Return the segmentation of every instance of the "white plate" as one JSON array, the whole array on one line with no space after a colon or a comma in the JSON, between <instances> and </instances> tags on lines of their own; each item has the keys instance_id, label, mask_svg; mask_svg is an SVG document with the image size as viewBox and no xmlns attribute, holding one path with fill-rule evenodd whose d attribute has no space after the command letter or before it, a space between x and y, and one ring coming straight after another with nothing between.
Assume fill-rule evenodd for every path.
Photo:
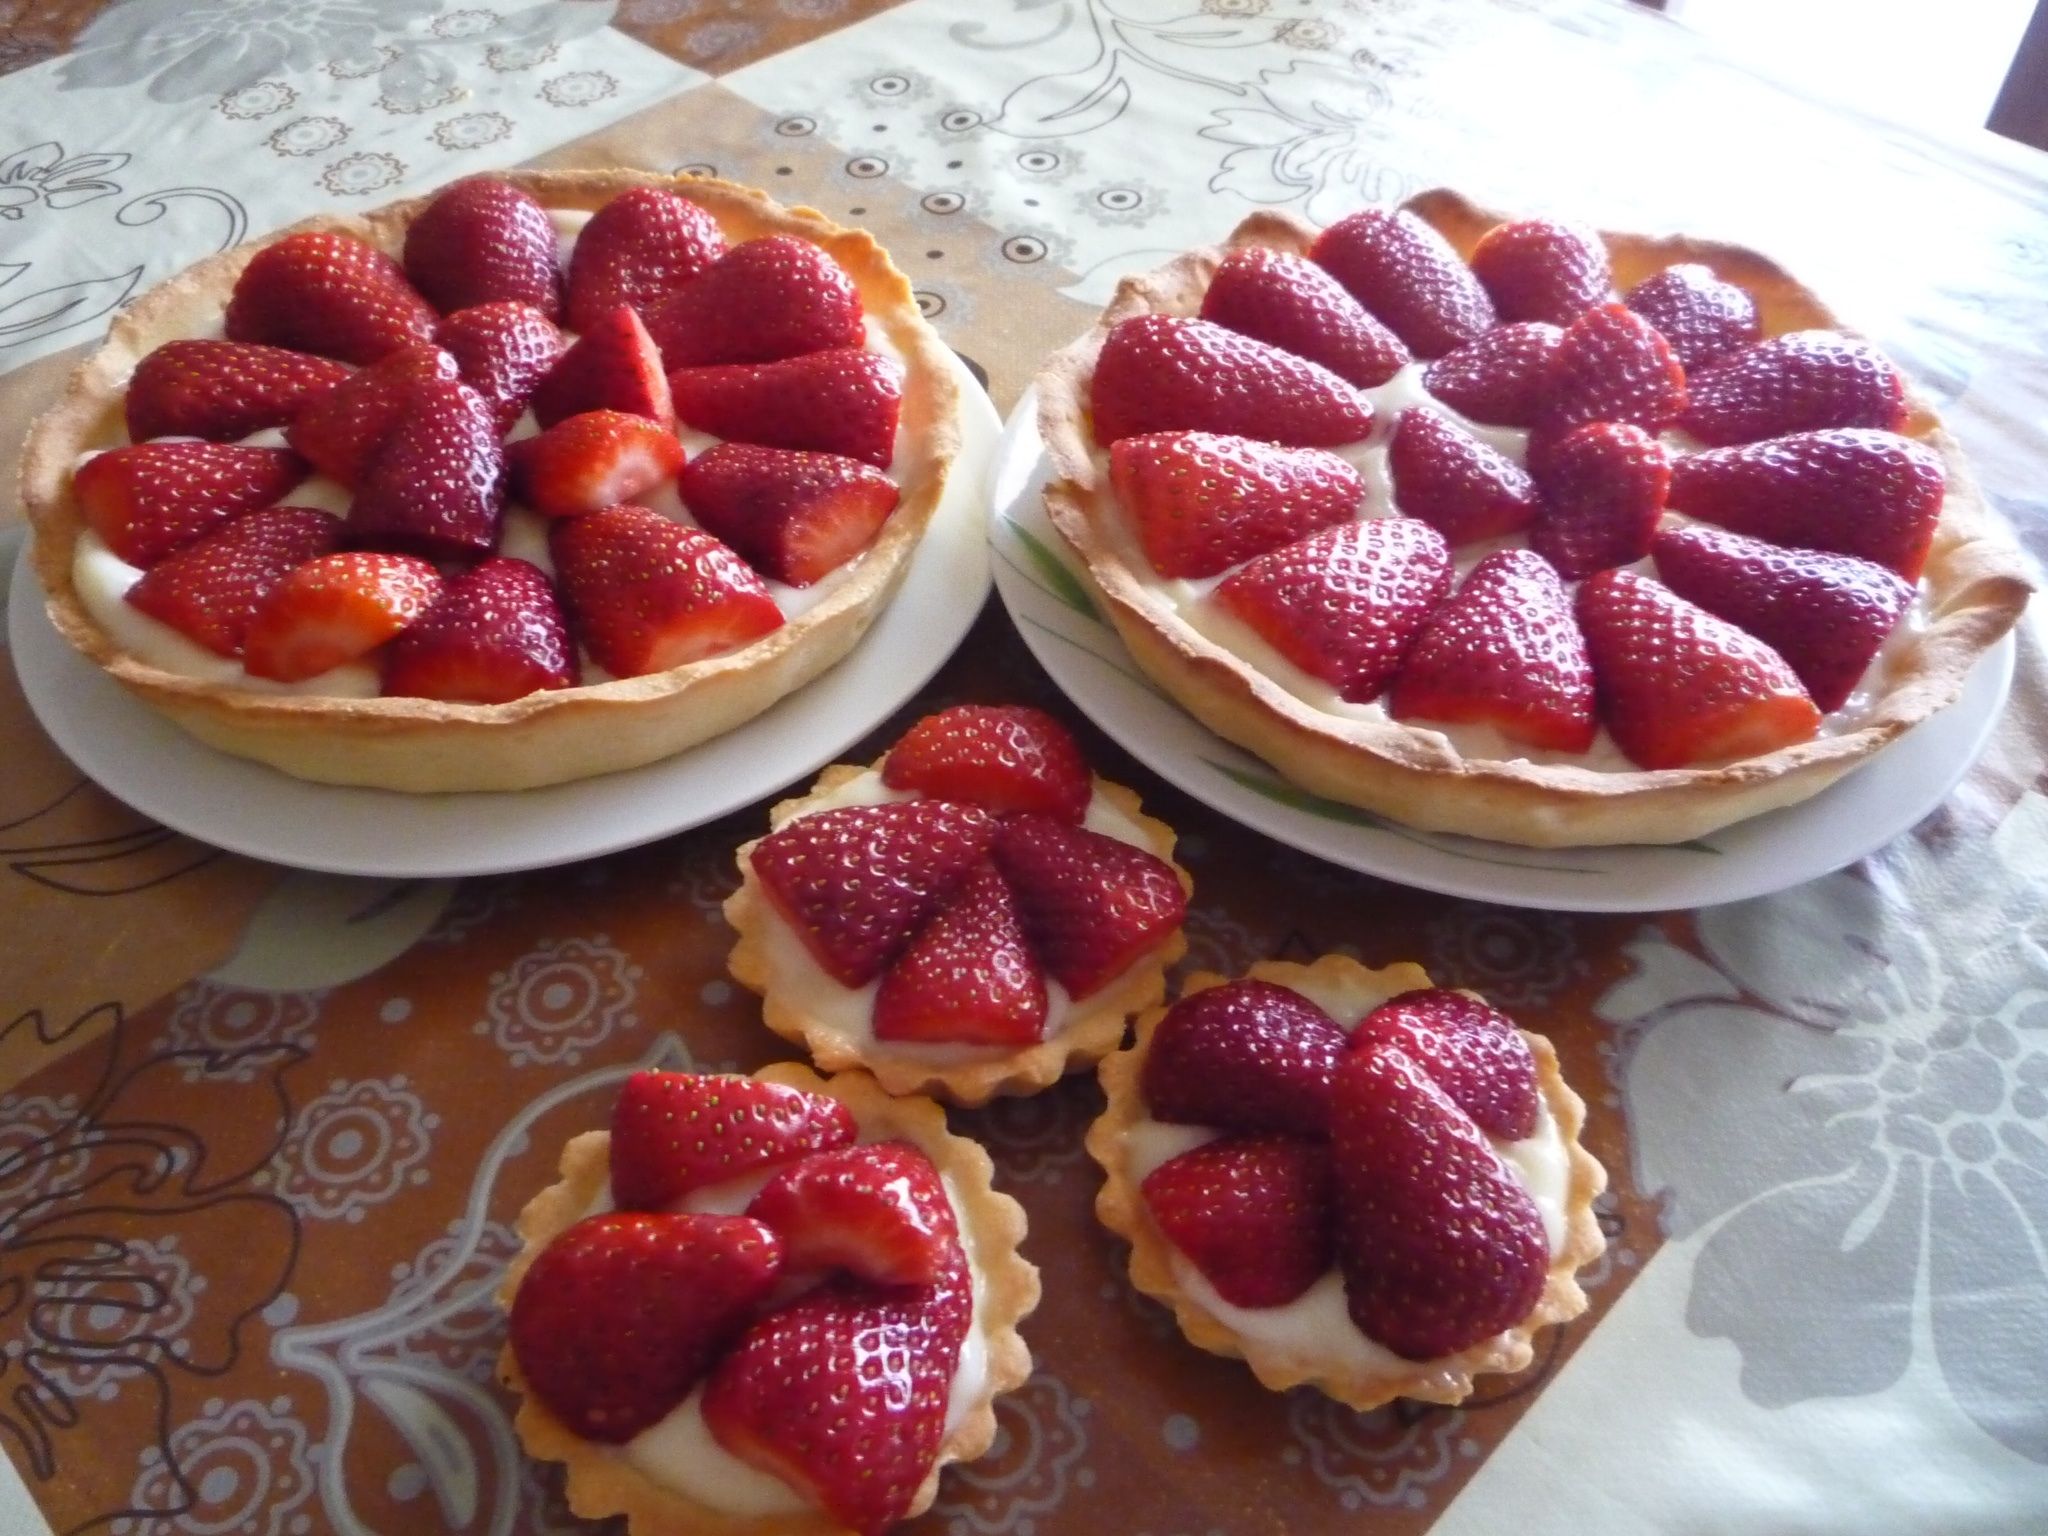
<instances>
[{"instance_id":1,"label":"white plate","mask_svg":"<svg viewBox=\"0 0 2048 1536\"><path fill-rule=\"evenodd\" d=\"M1913 826L1943 801L1982 751L2012 683L2016 647L2011 635L1980 660L1956 704L1903 737L1869 764L1810 800L1681 845L1535 849L1415 830L1295 788L1258 759L1211 733L1146 680L1085 591L1071 554L1044 514L1041 494L1051 470L1036 430L1036 391L1027 391L1006 425L991 496L997 588L1030 649L1071 699L1107 733L1160 775L1227 816L1312 855L1406 885L1503 904L1574 911L1651 911L1709 906L1785 889L1851 864Z\"/></svg>"},{"instance_id":2,"label":"white plate","mask_svg":"<svg viewBox=\"0 0 2048 1536\"><path fill-rule=\"evenodd\" d=\"M56 744L92 779L139 811L177 830L232 851L316 871L404 878L452 877L542 867L599 855L701 825L801 780L880 723L918 690L957 646L978 614L989 588L985 511L988 467L1002 424L982 388L955 362L963 400L964 446L939 508L897 594L853 652L823 676L724 737L641 769L553 787L519 792L417 796L309 783L206 747L136 700L61 639L48 620L26 545L17 564L9 604L9 638L28 702Z\"/></svg>"}]
</instances>

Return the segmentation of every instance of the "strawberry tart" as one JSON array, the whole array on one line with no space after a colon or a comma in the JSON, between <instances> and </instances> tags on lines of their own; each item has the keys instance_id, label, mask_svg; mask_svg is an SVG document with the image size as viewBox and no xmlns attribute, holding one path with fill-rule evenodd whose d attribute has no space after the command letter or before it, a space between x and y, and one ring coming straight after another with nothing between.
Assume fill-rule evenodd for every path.
<instances>
[{"instance_id":1,"label":"strawberry tart","mask_svg":"<svg viewBox=\"0 0 2048 1536\"><path fill-rule=\"evenodd\" d=\"M749 189L711 180L580 170L480 177L358 218L317 220L197 264L129 307L30 436L21 475L50 614L61 634L131 691L206 743L309 779L413 791L517 789L643 765L733 728L841 659L894 592L938 504L957 446L957 388L945 349L919 315L907 281L871 238Z\"/></svg>"},{"instance_id":2,"label":"strawberry tart","mask_svg":"<svg viewBox=\"0 0 2048 1536\"><path fill-rule=\"evenodd\" d=\"M1563 1081L1549 1041L1521 1030L1474 994L1438 988L1412 963L1373 970L1340 955L1305 965L1261 962L1240 980L1197 974L1176 1004L1140 1018L1135 1046L1103 1061L1107 1109L1090 1129L1086 1147L1107 1175L1096 1206L1103 1222L1131 1242L1135 1286L1172 1307L1188 1340L1211 1352L1240 1358L1274 1391L1310 1384L1359 1411L1402 1397L1448 1404L1464 1400L1479 1374L1519 1371L1530 1362L1535 1331L1581 1314L1587 1302L1575 1274L1605 1246L1592 1209L1606 1174L1579 1142L1584 1104Z\"/></svg>"},{"instance_id":3,"label":"strawberry tart","mask_svg":"<svg viewBox=\"0 0 2048 1536\"><path fill-rule=\"evenodd\" d=\"M587 1519L624 1514L634 1536L817 1536L849 1530L869 1536L929 1507L944 1466L983 1455L995 1437L994 1397L1023 1383L1031 1362L1016 1327L1038 1302L1038 1272L1017 1253L1026 1226L1020 1206L991 1188L992 1163L977 1144L951 1134L931 1101L890 1098L862 1073L821 1080L797 1064L776 1064L750 1078L644 1071L626 1081L608 1130L574 1137L563 1151L560 1180L529 1202L517 1224L525 1243L500 1292L511 1322L499 1374L523 1399L514 1427L532 1456L566 1464L569 1505Z\"/></svg>"},{"instance_id":4,"label":"strawberry tart","mask_svg":"<svg viewBox=\"0 0 2048 1536\"><path fill-rule=\"evenodd\" d=\"M1000 1094L1034 1093L1119 1046L1129 1017L1164 996L1164 971L1186 950L1181 928L1191 881L1171 860L1174 833L1142 812L1136 794L1092 774L1071 734L1044 712L1019 706L960 705L921 719L871 768L841 765L827 769L809 794L773 807L770 833L738 850L742 883L724 908L739 937L728 964L736 979L762 995L766 1024L807 1050L822 1070L864 1066L891 1093L928 1093L971 1107Z\"/></svg>"},{"instance_id":5,"label":"strawberry tart","mask_svg":"<svg viewBox=\"0 0 2048 1536\"><path fill-rule=\"evenodd\" d=\"M1056 470L1046 503L1139 665L1198 718L1310 790L1422 827L1534 845L1680 841L1814 794L1955 698L1976 658L2010 629L2029 594L2019 553L1982 503L1953 440L1884 355L1842 329L1817 298L1760 255L1723 244L1592 231L1543 219L1507 221L1440 190L1316 230L1282 214L1254 214L1221 245L1125 281L1095 330L1054 358L1040 377L1041 429Z\"/></svg>"}]
</instances>

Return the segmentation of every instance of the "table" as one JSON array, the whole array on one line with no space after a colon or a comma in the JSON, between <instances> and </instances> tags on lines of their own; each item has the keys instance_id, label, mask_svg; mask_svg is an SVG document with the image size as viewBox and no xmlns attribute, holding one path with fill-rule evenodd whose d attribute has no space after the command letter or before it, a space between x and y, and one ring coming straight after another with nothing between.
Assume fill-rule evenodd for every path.
<instances>
[{"instance_id":1,"label":"table","mask_svg":"<svg viewBox=\"0 0 2048 1536\"><path fill-rule=\"evenodd\" d=\"M708 167L874 229L912 274L923 308L1008 410L1045 352L1081 329L1116 277L1277 204L1318 220L1442 181L1503 206L1728 236L1771 250L1871 332L1937 397L1997 504L2038 559L2048 543L2048 159L1995 139L1942 144L1789 94L1644 9L1598 0L621 0L434 7L405 0L128 0L10 7L0 53L0 451L6 452L116 304L195 257L322 208L376 204L494 164ZM968 698L1042 703L1076 724L1100 765L1176 826L1196 885L1188 966L1236 972L1256 957L1414 958L1550 1034L1591 1107L1589 1143L1613 1175L1591 1312L1547 1341L1535 1368L1462 1406L1349 1413L1315 1394L1266 1395L1239 1366L1197 1354L1124 1279L1122 1247L1094 1225L1081 1133L1100 1101L1090 1080L956 1117L1026 1206L1048 1296L1026 1331L1038 1361L988 1460L950 1475L921 1533L1277 1531L2040 1531L2048 1522L2048 700L2038 621L2023 631L2018 689L1986 758L1938 814L1861 865L1778 896L1705 911L1570 917L1417 894L1263 842L1150 777L1067 708L994 603L935 681L851 755L869 756L926 707ZM618 1076L643 1061L747 1069L786 1053L724 974L732 848L763 825L759 805L646 848L529 875L412 883L302 875L220 853L127 812L57 756L0 672L0 1434L20 1485L0 1489L0 1527L126 1532L576 1531L549 1471L519 1456L490 1374L503 1326L489 1299L516 1213L567 1134L600 1122Z\"/></svg>"}]
</instances>

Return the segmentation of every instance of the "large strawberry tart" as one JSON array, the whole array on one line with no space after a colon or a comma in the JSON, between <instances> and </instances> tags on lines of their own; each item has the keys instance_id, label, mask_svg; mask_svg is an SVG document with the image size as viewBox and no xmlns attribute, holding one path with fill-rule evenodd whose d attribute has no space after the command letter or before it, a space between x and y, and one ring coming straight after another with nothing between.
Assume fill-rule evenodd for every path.
<instances>
[{"instance_id":1,"label":"large strawberry tart","mask_svg":"<svg viewBox=\"0 0 2048 1536\"><path fill-rule=\"evenodd\" d=\"M1319 232L1283 214L1254 214L1226 242L1125 281L1098 325L1041 374L1041 427L1058 473L1046 501L1138 663L1192 713L1311 790L1421 826L1537 845L1678 841L1814 794L1954 698L1975 659L2011 627L2029 592L2019 555L1982 504L1953 441L1888 361L1770 261L1734 246L1591 231L1542 219L1508 221L1435 191L1396 210L1364 209Z\"/></svg>"},{"instance_id":2,"label":"large strawberry tart","mask_svg":"<svg viewBox=\"0 0 2048 1536\"><path fill-rule=\"evenodd\" d=\"M617 171L522 173L476 179L354 219L321 219L200 263L131 306L30 436L21 475L50 612L60 632L125 686L204 741L306 778L418 791L526 788L644 764L734 727L843 657L895 589L938 503L955 450L957 393L943 348L918 314L907 282L870 237L724 182Z\"/></svg>"}]
</instances>

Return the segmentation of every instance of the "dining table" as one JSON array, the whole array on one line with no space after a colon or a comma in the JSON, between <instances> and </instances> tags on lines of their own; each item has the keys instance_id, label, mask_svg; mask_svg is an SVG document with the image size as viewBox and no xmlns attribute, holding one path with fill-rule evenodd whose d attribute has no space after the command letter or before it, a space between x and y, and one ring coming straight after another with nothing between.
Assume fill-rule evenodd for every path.
<instances>
[{"instance_id":1,"label":"dining table","mask_svg":"<svg viewBox=\"0 0 2048 1536\"><path fill-rule=\"evenodd\" d=\"M950 1116L1029 1215L1024 1251L1043 1275L1027 1382L1000 1400L989 1454L947 1471L917 1536L1732 1532L2033 1533L2048 1531L2048 677L2038 603L1975 678L1971 721L1923 725L1939 761L1837 813L1852 842L1808 847L1804 808L1772 813L1736 852L1703 838L1671 876L1415 835L1364 816L1271 824L1185 770L1184 746L1099 703L1115 641L1074 607L1035 516L1029 390L1043 359L1090 327L1118 281L1274 208L1319 224L1440 185L1494 208L1738 242L1770 254L1891 355L1957 436L1992 509L2036 565L2048 550L2048 155L1986 134L1903 126L1827 89L1824 62L1735 56L1654 9L1602 0L0 0L0 551L10 572L29 538L12 482L23 436L125 303L194 261L313 215L360 211L496 167L627 167L722 176L875 233L966 370L986 424L949 569L825 708L799 693L719 775L627 780L596 798L391 796L302 785L173 737L56 642L25 572L10 588L0 717L0 1530L22 1532L539 1536L607 1529L568 1510L558 1467L523 1455L497 1374L515 1219L571 1134L603 1125L622 1078L645 1066L747 1071L794 1054L727 971L736 850L827 761L870 763L920 715L966 700L1041 706L1171 828L1193 885L1178 976L1338 952L1476 990L1555 1044L1608 1177L1585 1314L1538 1337L1534 1363L1451 1408L1406 1402L1358 1413L1311 1388L1269 1392L1239 1362L1198 1351L1127 1277L1128 1248L1097 1222L1085 1132L1104 1104L1092 1073Z\"/></svg>"}]
</instances>

